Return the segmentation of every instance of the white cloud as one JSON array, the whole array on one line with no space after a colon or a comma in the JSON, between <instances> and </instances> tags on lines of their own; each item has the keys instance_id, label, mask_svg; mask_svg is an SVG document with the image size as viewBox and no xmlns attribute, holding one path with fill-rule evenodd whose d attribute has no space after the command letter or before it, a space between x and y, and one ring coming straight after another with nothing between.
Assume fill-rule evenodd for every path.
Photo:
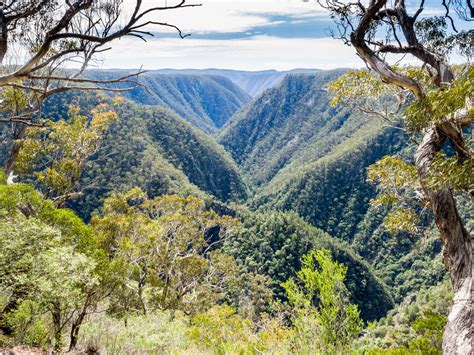
<instances>
[{"instance_id":1,"label":"white cloud","mask_svg":"<svg viewBox=\"0 0 474 355\"><path fill-rule=\"evenodd\" d=\"M220 40L188 39L180 40L166 39L151 41L146 43L133 39L123 39L116 43L112 50L104 54L104 67L111 68L138 68L142 66L146 69L173 68L223 68L247 70L259 70L270 69L285 70L304 67L326 69L342 67L361 67L361 60L355 56L353 48L345 46L342 42L329 38L312 39L308 38L288 39L265 36L257 36L249 39L233 40Z\"/></svg>"},{"instance_id":2,"label":"white cloud","mask_svg":"<svg viewBox=\"0 0 474 355\"><path fill-rule=\"evenodd\" d=\"M249 70L275 69L284 70L301 67L327 69L342 67L363 67L362 61L355 55L353 48L346 46L340 41L329 38L280 38L268 36L256 36L248 38L228 40L187 38L183 40L177 38L153 39L146 43L134 38L125 38L113 43L113 49L104 54L104 66L111 68L137 68L141 66L148 69L171 68L223 68ZM269 15L291 16L296 27L299 20L316 16L328 20L328 15L312 0L305 2L297 0L188 0L187 3L202 3L204 6L165 11L153 15L153 20L175 24L188 33L214 33L237 32L244 33L255 27L271 24L277 25L279 21L270 22ZM180 0L144 0L144 9L151 6L172 5ZM129 12L133 9L129 6L136 0L124 0Z\"/></svg>"},{"instance_id":3,"label":"white cloud","mask_svg":"<svg viewBox=\"0 0 474 355\"><path fill-rule=\"evenodd\" d=\"M256 1L246 0L188 0L187 3L199 3L203 6L156 12L148 18L158 21L171 23L178 26L183 30L187 32L203 33L244 32L254 27L269 24L268 15L313 16L325 14L318 6L315 1L307 2L300 0L260 0ZM145 0L143 4L143 8L147 8L159 5L165 5L166 1L170 6L178 1L174 0ZM126 0L127 7L131 9L133 0ZM159 29L163 32L163 27ZM156 27L151 30L157 30Z\"/></svg>"},{"instance_id":4,"label":"white cloud","mask_svg":"<svg viewBox=\"0 0 474 355\"><path fill-rule=\"evenodd\" d=\"M352 51L341 43L330 39L317 39L305 38L289 39L266 36L257 36L244 39L224 40L198 39L188 38L184 40L168 38L164 39L152 39L147 44L134 38L125 38L113 44L113 50L104 54L104 66L111 68L137 68L141 66L150 69L167 68L207 68L211 67L256 70L273 68L283 70L299 67L326 68L356 65L357 61ZM185 33L197 34L237 32L244 33L256 27L272 24L277 26L281 19L271 20L269 16L289 16L296 20L318 16L328 17L314 0L307 2L299 0L188 0L187 4L201 2L202 6L163 11L154 14L147 19L178 25ZM143 8L176 4L180 0L143 0ZM135 0L124 0L128 13L132 11ZM155 27L150 31L166 31L163 27Z\"/></svg>"}]
</instances>

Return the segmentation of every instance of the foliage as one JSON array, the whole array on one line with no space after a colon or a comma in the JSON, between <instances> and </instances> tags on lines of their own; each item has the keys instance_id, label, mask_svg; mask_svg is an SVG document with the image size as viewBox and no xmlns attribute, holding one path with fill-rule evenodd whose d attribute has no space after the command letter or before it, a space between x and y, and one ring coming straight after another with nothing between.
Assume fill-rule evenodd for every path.
<instances>
[{"instance_id":1,"label":"foliage","mask_svg":"<svg viewBox=\"0 0 474 355\"><path fill-rule=\"evenodd\" d=\"M257 331L254 330L251 321L237 314L235 310L228 306L215 306L206 313L195 315L191 320L189 329L187 333L192 342L199 348L203 350L210 350L214 353L219 354L224 354L233 353L240 354L282 351L283 343L288 332L288 330L280 325L277 320L268 321L261 324L261 328Z\"/></svg>"},{"instance_id":2,"label":"foliage","mask_svg":"<svg viewBox=\"0 0 474 355\"><path fill-rule=\"evenodd\" d=\"M244 199L247 195L247 189L233 161L221 146L217 144L213 138L194 128L188 123L168 110L158 107L141 106L126 101L115 110L121 119L113 123L104 136L102 145L87 163L88 168L81 177L81 185L90 187L84 194L69 205L88 221L93 211L97 210L106 196L115 191L124 192L138 185L151 196L155 196L167 194L194 195L202 198L211 199L207 194L224 201L235 201ZM79 96L69 93L69 95L57 96L47 105L47 112L54 117L61 117L63 105L70 103L84 107L95 107L96 97L84 95Z\"/></svg>"},{"instance_id":3,"label":"foliage","mask_svg":"<svg viewBox=\"0 0 474 355\"><path fill-rule=\"evenodd\" d=\"M119 312L136 311L147 313L149 309L174 310L181 310L188 314L204 310L223 296L223 287L227 281L236 275L237 268L232 258L215 249L231 232L236 223L229 217L219 217L215 212L206 210L204 202L194 197L164 196L148 200L145 193L137 187L124 194L115 194L104 201L103 217L95 216L91 223L105 250L126 265L123 285L114 303Z\"/></svg>"},{"instance_id":4,"label":"foliage","mask_svg":"<svg viewBox=\"0 0 474 355\"><path fill-rule=\"evenodd\" d=\"M195 127L199 128L208 133L214 132L225 124L231 117L237 111L250 100L250 96L238 86L231 81L221 76L167 73L165 74L150 72L140 76L139 81L142 86L136 86L132 83L114 84L108 85L117 88L132 88L123 93L125 97L138 103L153 106L159 106L171 110L188 121ZM129 74L125 72L121 73L94 70L85 74L95 79L100 78L109 79L114 76Z\"/></svg>"},{"instance_id":5,"label":"foliage","mask_svg":"<svg viewBox=\"0 0 474 355\"><path fill-rule=\"evenodd\" d=\"M392 234L402 231L415 234L419 231L418 227L420 220L419 215L415 212L417 207L425 208L429 207L423 197L417 171L415 166L407 163L402 159L396 156L386 156L374 164L369 166L367 176L368 181L375 183L379 186L382 192L377 198L371 200L371 204L376 207L387 205L393 207L386 217L384 223L385 228Z\"/></svg>"},{"instance_id":6,"label":"foliage","mask_svg":"<svg viewBox=\"0 0 474 355\"><path fill-rule=\"evenodd\" d=\"M0 173L0 249L7 257L1 262L0 327L11 332L17 342L44 348L63 347L65 333L76 333L81 350L127 353L167 352L208 353L311 353L348 348L360 325L359 314L366 322L380 319L397 302L441 280L446 272L439 257L441 246L434 233L428 234L429 220L420 220L417 213L425 207L416 170L405 156L412 153L403 135L357 113L331 108L325 84L342 73L337 71L311 75L289 76L280 87L267 91L234 117L223 129L221 141L240 164L239 168L218 143L165 109L135 105L125 100L115 109L121 120L113 120L98 146L93 139L79 178L67 165L63 167L80 186L92 186L72 206L86 220L93 215L90 225L86 225L71 210L59 209L25 184L5 185L5 176ZM436 352L446 311L422 305L423 291L417 300L388 313L388 317L369 326L353 351ZM76 150L70 143L87 134L89 119L73 120L52 122L48 134L28 137L42 150L43 160L51 159L55 150L46 151L43 147L64 145L71 152ZM446 186L470 191L469 166L458 164L448 149L433 165L432 174L423 182L434 187ZM54 120L61 119L69 102L81 107L87 112L97 106L97 96L72 94L54 97L44 109ZM248 195L241 174L253 185L256 197L246 201L256 212L217 201L244 201ZM376 84L388 94L377 104L398 108L385 84ZM183 78L156 78L152 74L147 79L163 85L177 85ZM354 83L376 80L361 70L353 78ZM187 95L200 91L199 83L186 82ZM369 180L378 184L383 193L376 198L377 190L366 182L366 166ZM334 261L325 252L305 254L314 249L329 249ZM469 221L469 202L460 214ZM441 303L446 299L446 290L435 294ZM414 77L421 74L411 68L401 68ZM297 308L289 317L287 300ZM378 88L366 103L374 104ZM351 91L341 83L340 92ZM236 215L240 223L224 215ZM422 76L428 86L431 78ZM275 209L294 212L265 211Z\"/></svg>"},{"instance_id":7,"label":"foliage","mask_svg":"<svg viewBox=\"0 0 474 355\"><path fill-rule=\"evenodd\" d=\"M37 346L41 348L46 348L48 344L49 332L42 318L41 320L42 311L39 305L33 301L28 300L20 303L18 307L7 315L5 321L12 329L14 337L18 339L23 343L29 346Z\"/></svg>"},{"instance_id":8,"label":"foliage","mask_svg":"<svg viewBox=\"0 0 474 355\"><path fill-rule=\"evenodd\" d=\"M404 111L405 123L409 130L415 132L420 132L425 128L433 124L440 124L448 118L454 115L456 111L463 109L466 105L466 100L470 100L474 96L474 91L472 83L474 79L474 66L467 66L466 70L461 71L456 79L445 86L431 89L427 93L422 99L411 102Z\"/></svg>"},{"instance_id":9,"label":"foliage","mask_svg":"<svg viewBox=\"0 0 474 355\"><path fill-rule=\"evenodd\" d=\"M75 328L79 329L85 315L93 311L97 305L114 286L114 265L100 250L89 227L70 211L56 208L51 202L45 200L29 186L19 184L11 186L1 184L0 190L0 248L2 255L0 266L0 293L6 297L0 319L7 329L11 328L14 335L21 341L31 345L53 346L59 350L63 345L63 334L70 329L72 342Z\"/></svg>"},{"instance_id":10,"label":"foliage","mask_svg":"<svg viewBox=\"0 0 474 355\"><path fill-rule=\"evenodd\" d=\"M41 129L35 128L29 128L27 136L21 141L21 148L15 166L16 171L21 174L33 173L45 194L47 198L55 199L67 197L82 190L78 183L88 160L98 149L105 131L112 122L117 119L116 113L110 110L108 104L102 103L92 110L90 118L80 114L79 107L71 107L68 119L55 122L48 122L46 127Z\"/></svg>"},{"instance_id":11,"label":"foliage","mask_svg":"<svg viewBox=\"0 0 474 355\"><path fill-rule=\"evenodd\" d=\"M384 84L379 78L369 71L363 70L350 70L345 73L335 80L328 83L327 88L331 97L330 104L333 108L342 105L355 109L358 109L367 114L371 114L390 122L393 118L392 116L399 112L400 107L399 100L400 93L398 89L392 86Z\"/></svg>"},{"instance_id":12,"label":"foliage","mask_svg":"<svg viewBox=\"0 0 474 355\"><path fill-rule=\"evenodd\" d=\"M384 129L383 125L367 116L344 110L331 108L326 83L339 77L345 72L338 70L305 75L289 75L279 86L267 91L235 116L222 130L220 141L231 152L247 180L251 182L255 191L255 197L248 202L254 208L273 209L296 212L312 224L334 236L350 242L368 207L367 203L376 191L367 183L364 169L385 155L400 151L403 136L396 130Z\"/></svg>"},{"instance_id":13,"label":"foliage","mask_svg":"<svg viewBox=\"0 0 474 355\"><path fill-rule=\"evenodd\" d=\"M363 337L356 342L356 347L362 351L366 351L371 354L385 353L406 354L414 353L433 354L441 354L441 347L442 335L446 322L446 317L452 302L449 282L445 281L439 284L423 290L418 293L409 296L386 317L369 325Z\"/></svg>"},{"instance_id":14,"label":"foliage","mask_svg":"<svg viewBox=\"0 0 474 355\"><path fill-rule=\"evenodd\" d=\"M286 294L281 284L295 275L296 271L301 268L300 258L312 249L330 249L335 260L348 266L347 277L345 281L347 287L351 293L351 302L357 304L361 311L361 315L364 320L373 320L385 315L388 310L392 308L393 302L387 289L373 274L371 268L346 245L339 242L320 230L313 227L292 213L272 212L261 213L257 212L250 212L243 210L237 215L241 221L241 226L236 236L225 241L223 250L234 257L241 268L247 272L264 275L269 279L270 285L276 298L282 300L286 300ZM366 298L369 293L372 297Z\"/></svg>"},{"instance_id":15,"label":"foliage","mask_svg":"<svg viewBox=\"0 0 474 355\"><path fill-rule=\"evenodd\" d=\"M456 68L457 76L454 81L441 87L436 86L433 78L429 76L423 68L409 67L394 67L401 73L409 78L414 79L423 86L427 94L416 101L404 96L399 89L394 86L386 85L372 74L366 71L357 71L349 72L330 84L330 90L333 96L332 103L350 105L366 112L366 100L384 102L384 95L390 95L398 100L403 114L403 123L410 135L420 134L426 128L435 124L440 125L457 112L464 108L472 96L472 80L474 69L468 65L464 68ZM388 155L368 168L368 180L374 182L382 189L382 194L376 199L371 202L375 205L389 204L397 207L386 217L385 224L387 229L393 233L397 231L407 231L411 233L418 233L420 220L417 216L421 212L429 212L429 204L425 197L422 187L438 190L446 187L454 190L469 191L473 190L472 172L473 166L469 161L463 163L457 158L438 152L425 177L421 181L415 167L398 157ZM420 30L428 42L433 41L440 41L446 35L429 32L441 25L433 22L425 27L422 20ZM397 114L401 117L398 111L391 115ZM361 87L367 87L361 91Z\"/></svg>"},{"instance_id":16,"label":"foliage","mask_svg":"<svg viewBox=\"0 0 474 355\"><path fill-rule=\"evenodd\" d=\"M190 345L186 335L186 332L189 327L189 321L186 316L178 312L172 316L170 312L160 312L151 312L145 316L132 314L127 318L127 322L119 319L102 314L94 315L89 322L85 323L81 330L78 348L83 349L87 352L97 352L106 350L108 354L139 354L162 353L175 353L188 351L194 354L196 349Z\"/></svg>"},{"instance_id":17,"label":"foliage","mask_svg":"<svg viewBox=\"0 0 474 355\"><path fill-rule=\"evenodd\" d=\"M318 339L321 343L321 348L330 353L342 351L348 347L361 329L362 323L359 317L359 312L356 305L349 304L347 290L343 282L347 272L347 267L333 261L329 250L313 250L301 258L302 266L296 275L297 279L292 278L283 284L288 296L289 303L295 308L296 313L294 323L301 338L301 334L310 339ZM317 327L308 333L307 328L307 318L313 318Z\"/></svg>"},{"instance_id":18,"label":"foliage","mask_svg":"<svg viewBox=\"0 0 474 355\"><path fill-rule=\"evenodd\" d=\"M449 188L459 191L464 191L468 194L472 195L474 192L474 166L468 163L464 164L460 164L458 160L454 157L449 157L445 154L439 151L432 165L429 173L426 179L425 183L432 188L438 190L438 189Z\"/></svg>"},{"instance_id":19,"label":"foliage","mask_svg":"<svg viewBox=\"0 0 474 355\"><path fill-rule=\"evenodd\" d=\"M350 131L361 127L361 122L356 123L354 118L349 117L348 112L332 109L329 105L327 95L324 89L325 83L338 77L343 71L336 70L311 74L288 75L280 85L267 91L257 98L237 114L225 125L220 133L220 141L240 166L248 179L255 185L259 186L268 182L282 169L294 160L302 161L320 158L329 152L346 137L355 133Z\"/></svg>"},{"instance_id":20,"label":"foliage","mask_svg":"<svg viewBox=\"0 0 474 355\"><path fill-rule=\"evenodd\" d=\"M453 50L458 49L460 54L468 59L472 58L472 38L468 32L463 31L449 34L449 30L448 19L441 16L434 16L421 19L415 23L415 30L417 35L426 48L434 52L445 55L449 55Z\"/></svg>"}]
</instances>

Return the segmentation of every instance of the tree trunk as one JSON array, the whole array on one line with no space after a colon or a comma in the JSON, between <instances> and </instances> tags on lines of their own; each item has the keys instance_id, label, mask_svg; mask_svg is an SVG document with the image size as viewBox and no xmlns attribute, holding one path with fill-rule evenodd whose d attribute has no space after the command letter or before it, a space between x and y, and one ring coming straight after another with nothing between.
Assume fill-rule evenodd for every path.
<instances>
[{"instance_id":1,"label":"tree trunk","mask_svg":"<svg viewBox=\"0 0 474 355\"><path fill-rule=\"evenodd\" d=\"M473 304L472 279L473 250L471 237L465 228L459 215L451 190L446 188L439 191L435 191L424 185L424 190L431 205L437 227L439 231L443 247L443 260L449 272L454 292L453 305L449 315L443 337L443 354L460 354L465 355L473 353ZM423 139L416 152L415 159L417 169L422 182L428 175L428 171L434 160L436 154L442 147L446 137L441 131L435 128L431 128L425 132Z\"/></svg>"},{"instance_id":2,"label":"tree trunk","mask_svg":"<svg viewBox=\"0 0 474 355\"><path fill-rule=\"evenodd\" d=\"M79 335L80 328L86 315L83 311L73 323L72 323L70 335L70 341L69 350L70 352L76 349L77 344Z\"/></svg>"},{"instance_id":3,"label":"tree trunk","mask_svg":"<svg viewBox=\"0 0 474 355\"><path fill-rule=\"evenodd\" d=\"M53 327L54 339L54 350L58 352L58 354L61 350L63 345L62 340L62 321L61 312L58 306L54 305L53 307L54 307L52 311Z\"/></svg>"},{"instance_id":4,"label":"tree trunk","mask_svg":"<svg viewBox=\"0 0 474 355\"><path fill-rule=\"evenodd\" d=\"M17 131L15 128L15 132L13 136L13 140L7 162L5 164L5 168L4 170L6 175L9 176L12 171L13 173L13 169L19 153L21 148L21 143L16 140L23 139L26 133L27 127L27 125L23 124L19 124L21 125L18 129Z\"/></svg>"},{"instance_id":5,"label":"tree trunk","mask_svg":"<svg viewBox=\"0 0 474 355\"><path fill-rule=\"evenodd\" d=\"M3 7L3 3L0 7L0 64L3 63L4 58L6 54L8 47L8 30L7 21L4 12Z\"/></svg>"}]
</instances>

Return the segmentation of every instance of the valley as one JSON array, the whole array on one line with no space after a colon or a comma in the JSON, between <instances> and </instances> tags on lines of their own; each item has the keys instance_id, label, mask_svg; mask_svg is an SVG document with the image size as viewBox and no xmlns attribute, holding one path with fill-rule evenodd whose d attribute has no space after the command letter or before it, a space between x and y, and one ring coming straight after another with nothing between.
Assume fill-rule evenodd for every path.
<instances>
[{"instance_id":1,"label":"valley","mask_svg":"<svg viewBox=\"0 0 474 355\"><path fill-rule=\"evenodd\" d=\"M87 220L94 212L98 212L104 198L115 191L125 191L137 185L151 197L167 194L193 195L231 209L298 214L307 228L315 226L349 254L360 255L367 265L366 273L373 274L387 289L384 299L401 301L405 296L441 282L446 274L438 256L441 248L435 237L427 244L402 233L396 237L390 235L382 226L387 210L370 206L370 200L376 197L377 191L367 180L367 168L386 155L399 154L409 157L411 149L400 131L386 127L379 119L356 112L330 106L326 85L343 74L344 70L320 71L316 73L282 73L281 81L274 78L267 89L252 99L253 91L247 93L236 85L243 76L252 85L262 86L261 75L232 71L230 78L215 75L221 71L171 71L163 70L144 75L139 80L146 86L126 91L123 96L130 101L120 106L117 112L121 119L108 130L104 143L91 159L89 168L81 178L84 185L97 184L102 188L92 190L69 205ZM57 98L65 108L65 102L72 102L86 109L97 104L93 95L78 97L71 93L69 98ZM433 273L424 276L412 271L415 260ZM307 243L292 259L297 269L299 259L310 249L310 236ZM383 316L391 307L392 301L383 301L375 319ZM365 291L353 287L352 292L356 291L360 308L368 300L364 298ZM95 75L106 78L112 74L106 71ZM290 274L276 282L282 283ZM268 254L275 257L276 249ZM113 71L113 75L125 73Z\"/></svg>"},{"instance_id":2,"label":"valley","mask_svg":"<svg viewBox=\"0 0 474 355\"><path fill-rule=\"evenodd\" d=\"M83 185L99 185L101 189L91 189L80 198L71 202L70 206L86 220L94 213L99 211L103 199L115 191L125 191L137 185L152 197L168 194L193 195L217 204L263 212L295 213L303 219L301 223L318 228L343 249L362 257L369 273L380 279L386 289L382 308L374 314L377 319L388 311L394 299L398 301L412 293L442 281L446 271L439 261L440 244L434 239L427 244L402 234L395 238L387 233L382 226L387 210L371 207L369 202L378 194L375 187L366 181L366 168L384 156L394 154L409 156L411 148L398 130L388 128L377 118L344 109L331 107L325 85L339 77L345 70L319 71L315 73L290 73L251 100L252 92L246 93L233 82L212 70L200 74L196 71L174 72L164 70L143 75L140 80L145 86L124 92L124 96L128 101L117 110L120 120L108 130L104 143L91 159L89 168L81 178ZM94 95L56 97L46 112L73 102L86 110L97 105ZM237 78L243 77L257 85L261 85L261 75L231 72ZM411 271L415 260L433 272L428 276ZM310 236L307 243L291 260L296 263L310 248ZM365 303L364 292L354 287L360 308ZM125 74L106 71L98 74L101 78ZM276 285L292 274L285 274ZM275 258L276 249L268 254ZM275 291L282 292L277 285Z\"/></svg>"},{"instance_id":3,"label":"valley","mask_svg":"<svg viewBox=\"0 0 474 355\"><path fill-rule=\"evenodd\" d=\"M223 77L221 71L168 71L164 70L142 75L139 80L142 85L122 93L124 101L115 110L118 118L106 131L103 142L89 159L78 183L85 188L79 196L66 204L85 221L95 221L103 212L103 202L116 195L138 187L151 199L166 195L195 196L220 215L236 218L241 224L240 233L224 242L221 249L232 257L245 275L261 275L265 281L265 289L281 302L286 300L283 284L301 267L301 258L312 249L329 249L335 261L347 266L346 286L352 302L357 305L363 321L376 321L384 317L407 298L443 282L446 272L440 258L441 246L435 235L426 241L402 232L395 237L384 230L383 221L390 209L373 207L369 201L378 195L377 189L367 181L367 168L386 155L410 156L412 148L400 131L385 126L380 120L348 109L331 107L326 85L343 74L345 70L320 71L308 73L286 73L282 76L227 72ZM111 102L116 94L77 93L73 91L52 97L46 102L44 113L53 120L59 120L65 116L70 105L78 106L84 114L103 102ZM91 71L88 76L104 80L115 75L125 75L125 71ZM256 312L268 310L271 304L263 300ZM233 307L244 307L236 298Z\"/></svg>"}]
</instances>

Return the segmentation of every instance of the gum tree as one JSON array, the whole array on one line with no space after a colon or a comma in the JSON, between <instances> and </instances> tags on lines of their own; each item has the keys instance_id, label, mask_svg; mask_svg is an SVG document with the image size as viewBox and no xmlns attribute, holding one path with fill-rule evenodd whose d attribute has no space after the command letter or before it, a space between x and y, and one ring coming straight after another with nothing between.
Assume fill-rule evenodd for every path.
<instances>
[{"instance_id":1,"label":"gum tree","mask_svg":"<svg viewBox=\"0 0 474 355\"><path fill-rule=\"evenodd\" d=\"M82 75L88 66L97 59L100 54L110 49L111 43L121 38L130 36L145 40L153 34L157 27L166 27L177 30L181 38L186 36L176 26L155 20L160 11L180 9L199 5L187 4L185 0L177 0L173 2L154 1L147 5L141 0L6 0L0 2L0 122L10 123L12 137L16 142L13 146L5 167L7 175L11 172L20 148L18 141L22 139L28 126L42 126L41 111L43 102L52 95L69 90L84 90L103 89L105 84L120 82L134 82L140 71L131 75L104 81L86 77Z\"/></svg>"},{"instance_id":2,"label":"gum tree","mask_svg":"<svg viewBox=\"0 0 474 355\"><path fill-rule=\"evenodd\" d=\"M473 30L459 30L462 22L472 20L473 10L470 1L455 0L439 1L440 16L425 15L425 1L421 0L418 6L412 7L403 0L380 0L358 1L318 0L319 4L329 11L338 28L338 37L354 48L369 70L350 73L332 85L331 90L335 96L335 101L358 107L364 112L376 115L405 129L417 146L414 156L414 170L405 164L389 159L372 170L372 179L396 189L406 188L414 193L413 198L433 215L443 246L443 258L452 282L454 293L454 304L449 316L443 339L443 352L447 354L466 354L472 351L473 338L472 331L473 308L472 275L472 240L460 217L454 195L462 192L471 200L473 186L472 175L473 157L468 135L474 121L474 111L472 106L473 88L473 72L471 64L454 67L450 62L449 55L455 50L469 61L472 49ZM399 178L410 174L411 188ZM449 145L454 153L450 158L442 153ZM416 61L414 66L402 66L404 60ZM392 185L383 176L396 177ZM394 174L397 164L406 169ZM384 198L390 200L398 197L388 193ZM401 122L393 121L398 114L402 116ZM387 174L382 167L387 167L393 171ZM408 211L399 210L399 217Z\"/></svg>"}]
</instances>

